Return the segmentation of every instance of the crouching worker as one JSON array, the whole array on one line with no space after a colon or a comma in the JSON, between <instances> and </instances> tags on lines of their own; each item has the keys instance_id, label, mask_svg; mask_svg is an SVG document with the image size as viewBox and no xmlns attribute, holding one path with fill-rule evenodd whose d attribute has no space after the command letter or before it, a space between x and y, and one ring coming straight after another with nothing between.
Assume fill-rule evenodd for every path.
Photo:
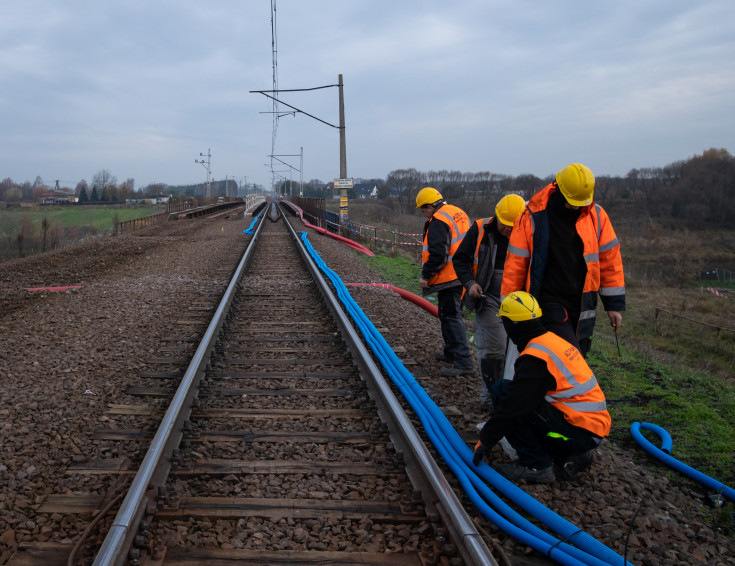
<instances>
[{"instance_id":1,"label":"crouching worker","mask_svg":"<svg viewBox=\"0 0 735 566\"><path fill-rule=\"evenodd\" d=\"M516 345L520 354L515 363L514 380L501 380L493 386L495 413L480 431L480 440L475 448L473 464L477 466L493 445L505 437L517 454L517 461L511 464L494 464L493 468L510 480L525 480L535 483L548 483L556 479L563 481L575 481L578 472L591 466L593 451L610 432L611 418L606 409L605 397L592 371L577 348L555 334L546 330L541 321L542 311L534 297L523 291L516 291L509 294L501 303L498 315L502 320L507 335Z\"/></svg>"}]
</instances>

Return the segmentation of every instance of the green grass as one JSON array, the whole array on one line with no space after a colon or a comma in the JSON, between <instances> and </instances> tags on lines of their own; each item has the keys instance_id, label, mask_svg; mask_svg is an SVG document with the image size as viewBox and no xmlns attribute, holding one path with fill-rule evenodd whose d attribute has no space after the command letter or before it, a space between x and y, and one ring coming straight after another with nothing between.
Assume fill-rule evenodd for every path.
<instances>
[{"instance_id":1,"label":"green grass","mask_svg":"<svg viewBox=\"0 0 735 566\"><path fill-rule=\"evenodd\" d=\"M421 296L422 291L418 281L419 281L421 269L419 265L410 260L403 257L395 257L393 258L383 255L376 254L375 256L366 256L366 260L369 265L378 271L395 286Z\"/></svg>"},{"instance_id":2,"label":"green grass","mask_svg":"<svg viewBox=\"0 0 735 566\"><path fill-rule=\"evenodd\" d=\"M651 357L622 346L620 357L613 339L597 336L589 356L589 362L608 400L608 409L614 422L610 440L635 449L637 445L630 433L630 425L634 422L648 422L664 428L671 435L673 444L671 456L726 484L732 485L735 481L733 462L735 455L735 387L729 382L705 372L688 368L676 363L665 363L652 360ZM661 445L656 435L643 430L644 436L657 446Z\"/></svg>"},{"instance_id":3,"label":"green grass","mask_svg":"<svg viewBox=\"0 0 735 566\"><path fill-rule=\"evenodd\" d=\"M58 223L61 227L85 226L91 226L100 231L112 230L115 220L124 221L155 214L166 209L159 206L50 206L6 209L5 213L16 215L18 219L26 218L30 219L35 229L39 229L44 218L51 224Z\"/></svg>"}]
</instances>

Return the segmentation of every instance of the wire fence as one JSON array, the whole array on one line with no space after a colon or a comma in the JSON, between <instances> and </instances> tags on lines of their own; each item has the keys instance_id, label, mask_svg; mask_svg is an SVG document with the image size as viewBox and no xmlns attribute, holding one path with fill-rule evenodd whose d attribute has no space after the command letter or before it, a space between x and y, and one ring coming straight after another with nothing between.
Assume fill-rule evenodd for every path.
<instances>
[{"instance_id":1,"label":"wire fence","mask_svg":"<svg viewBox=\"0 0 735 566\"><path fill-rule=\"evenodd\" d=\"M735 329L697 320L677 313L656 307L655 312L655 331L662 336L671 336L678 340L687 344L702 354L710 352L718 354L735 354Z\"/></svg>"},{"instance_id":2,"label":"wire fence","mask_svg":"<svg viewBox=\"0 0 735 566\"><path fill-rule=\"evenodd\" d=\"M212 212L229 204L242 202L248 206L258 198L263 198L256 195L248 195L244 197L215 197L199 198L171 199L166 203L167 207L165 212L115 223L113 234L118 235L154 225L159 225L167 222L178 215L199 211L203 214Z\"/></svg>"},{"instance_id":3,"label":"wire fence","mask_svg":"<svg viewBox=\"0 0 735 566\"><path fill-rule=\"evenodd\" d=\"M700 271L698 275L699 280L715 281L719 281L731 283L733 282L733 271L725 269L714 268L710 270Z\"/></svg>"},{"instance_id":4,"label":"wire fence","mask_svg":"<svg viewBox=\"0 0 735 566\"><path fill-rule=\"evenodd\" d=\"M311 223L341 236L349 238L363 245L372 251L382 250L387 252L394 257L399 249L413 256L415 261L419 261L421 256L423 240L423 233L406 233L388 228L382 228L350 221L346 227L341 224L339 214L326 210L324 199L297 197L289 197L289 200L301 208L304 214Z\"/></svg>"}]
</instances>

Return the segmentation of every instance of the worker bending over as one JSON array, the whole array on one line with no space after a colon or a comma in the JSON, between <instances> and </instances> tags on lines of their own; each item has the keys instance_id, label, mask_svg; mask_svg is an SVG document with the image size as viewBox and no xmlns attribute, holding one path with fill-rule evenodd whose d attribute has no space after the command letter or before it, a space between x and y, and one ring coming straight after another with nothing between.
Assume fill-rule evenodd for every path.
<instances>
[{"instance_id":1,"label":"worker bending over","mask_svg":"<svg viewBox=\"0 0 735 566\"><path fill-rule=\"evenodd\" d=\"M541 321L542 311L534 297L524 291L516 291L504 298L498 311L508 336L516 345L520 354L515 363L515 374L512 381L504 380L497 382L493 389L495 395L495 413L482 429L474 453L473 464L478 465L495 443L505 437L517 454L518 461L511 464L493 464L494 469L512 481L522 479L535 483L549 483L555 479L568 482L576 479L578 472L591 466L593 451L610 432L611 419L606 407L605 397L592 371L577 348L557 335L546 330Z\"/></svg>"}]
</instances>

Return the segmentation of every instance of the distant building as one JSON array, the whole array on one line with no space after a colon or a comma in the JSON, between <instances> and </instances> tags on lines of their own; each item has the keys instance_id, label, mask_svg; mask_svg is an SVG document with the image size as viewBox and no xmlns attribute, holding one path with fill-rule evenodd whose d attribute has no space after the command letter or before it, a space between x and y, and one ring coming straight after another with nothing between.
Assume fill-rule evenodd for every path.
<instances>
[{"instance_id":1,"label":"distant building","mask_svg":"<svg viewBox=\"0 0 735 566\"><path fill-rule=\"evenodd\" d=\"M40 204L43 205L60 205L76 203L78 199L71 190L57 189L49 190L49 194L41 199Z\"/></svg>"},{"instance_id":2,"label":"distant building","mask_svg":"<svg viewBox=\"0 0 735 566\"><path fill-rule=\"evenodd\" d=\"M357 193L359 198L377 198L377 186L373 183L355 183L354 189Z\"/></svg>"}]
</instances>

